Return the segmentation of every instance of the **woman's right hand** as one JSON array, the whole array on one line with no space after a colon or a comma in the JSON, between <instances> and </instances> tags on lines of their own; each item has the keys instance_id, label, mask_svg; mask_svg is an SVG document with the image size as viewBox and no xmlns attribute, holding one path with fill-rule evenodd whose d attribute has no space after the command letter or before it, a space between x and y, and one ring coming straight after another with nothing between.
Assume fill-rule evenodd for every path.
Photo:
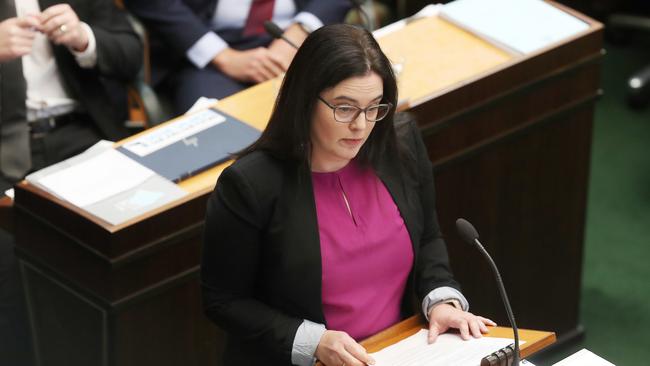
<instances>
[{"instance_id":1,"label":"woman's right hand","mask_svg":"<svg viewBox=\"0 0 650 366\"><path fill-rule=\"evenodd\" d=\"M327 330L321 338L315 353L316 358L325 365L330 366L357 366L374 365L375 361L366 351L364 347L359 344L351 337L346 332Z\"/></svg>"}]
</instances>

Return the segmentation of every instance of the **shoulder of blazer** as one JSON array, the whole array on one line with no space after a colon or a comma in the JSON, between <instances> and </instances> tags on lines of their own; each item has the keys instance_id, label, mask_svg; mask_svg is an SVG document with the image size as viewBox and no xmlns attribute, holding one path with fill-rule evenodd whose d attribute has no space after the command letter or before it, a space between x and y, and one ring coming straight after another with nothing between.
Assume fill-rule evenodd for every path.
<instances>
[{"instance_id":1,"label":"shoulder of blazer","mask_svg":"<svg viewBox=\"0 0 650 366\"><path fill-rule=\"evenodd\" d=\"M226 169L233 170L236 174L241 176L254 188L264 189L264 187L273 186L277 187L282 182L286 164L282 161L263 151L255 151L236 160L231 166Z\"/></svg>"},{"instance_id":2,"label":"shoulder of blazer","mask_svg":"<svg viewBox=\"0 0 650 366\"><path fill-rule=\"evenodd\" d=\"M426 153L420 130L415 119L410 115L406 113L396 113L394 120L394 125L399 152L399 156L396 161L399 161L399 166L412 174L414 173L419 160L423 158L422 153Z\"/></svg>"},{"instance_id":3,"label":"shoulder of blazer","mask_svg":"<svg viewBox=\"0 0 650 366\"><path fill-rule=\"evenodd\" d=\"M215 192L210 199L214 200L218 199L242 218L258 228L265 226L275 203L282 190L282 186L286 178L286 163L281 161L262 151L256 151L240 158L222 172L215 188Z\"/></svg>"}]
</instances>

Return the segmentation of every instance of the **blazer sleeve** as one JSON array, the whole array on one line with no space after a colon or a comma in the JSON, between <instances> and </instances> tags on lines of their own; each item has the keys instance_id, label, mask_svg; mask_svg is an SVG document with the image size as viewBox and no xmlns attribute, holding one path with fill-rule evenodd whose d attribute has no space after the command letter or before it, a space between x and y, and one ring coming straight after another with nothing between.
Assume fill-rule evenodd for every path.
<instances>
[{"instance_id":1,"label":"blazer sleeve","mask_svg":"<svg viewBox=\"0 0 650 366\"><path fill-rule=\"evenodd\" d=\"M163 40L166 46L170 48L171 52L184 57L187 51L202 37L206 34L211 31L204 19L199 16L196 11L188 6L184 0L125 0L125 4L128 10L140 19L150 31Z\"/></svg>"},{"instance_id":2,"label":"blazer sleeve","mask_svg":"<svg viewBox=\"0 0 650 366\"><path fill-rule=\"evenodd\" d=\"M131 26L124 11L116 7L113 1L105 0L93 0L93 9L87 14L78 14L82 20L90 26L96 39L97 55L97 69L100 75L117 80L127 81L134 80L142 66L143 51L140 39Z\"/></svg>"},{"instance_id":3,"label":"blazer sleeve","mask_svg":"<svg viewBox=\"0 0 650 366\"><path fill-rule=\"evenodd\" d=\"M326 25L331 24L342 23L351 7L351 2L348 0L312 0L306 2L305 6L301 10L301 11L310 13L314 15Z\"/></svg>"},{"instance_id":4,"label":"blazer sleeve","mask_svg":"<svg viewBox=\"0 0 650 366\"><path fill-rule=\"evenodd\" d=\"M298 328L303 320L289 316L267 305L256 296L255 288L261 263L262 231L268 215L251 185L244 175L235 168L230 167L222 173L215 190L208 202L202 258L201 276L204 311L208 318L230 334L245 341L251 341L262 346L268 352L290 364L293 341Z\"/></svg>"},{"instance_id":5,"label":"blazer sleeve","mask_svg":"<svg viewBox=\"0 0 650 366\"><path fill-rule=\"evenodd\" d=\"M418 194L421 207L423 228L420 240L420 247L416 267L416 276L415 287L420 304L426 296L434 289L444 286L452 287L460 291L460 286L454 279L450 267L448 253L440 228L435 207L435 191L432 165L430 160L420 132L415 122L410 122L411 144L415 157L418 180Z\"/></svg>"}]
</instances>

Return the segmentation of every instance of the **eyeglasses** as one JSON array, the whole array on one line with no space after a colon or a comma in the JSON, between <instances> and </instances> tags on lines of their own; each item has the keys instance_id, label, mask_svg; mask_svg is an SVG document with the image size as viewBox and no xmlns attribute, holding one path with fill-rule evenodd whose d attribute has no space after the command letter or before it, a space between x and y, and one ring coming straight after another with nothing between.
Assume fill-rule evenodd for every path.
<instances>
[{"instance_id":1,"label":"eyeglasses","mask_svg":"<svg viewBox=\"0 0 650 366\"><path fill-rule=\"evenodd\" d=\"M367 122L376 122L381 120L387 116L393 105L391 103L371 105L363 109L355 106L346 104L338 105L332 105L319 96L319 100L321 101L333 110L334 118L337 122L345 123L349 123L357 119L360 113L363 111Z\"/></svg>"}]
</instances>

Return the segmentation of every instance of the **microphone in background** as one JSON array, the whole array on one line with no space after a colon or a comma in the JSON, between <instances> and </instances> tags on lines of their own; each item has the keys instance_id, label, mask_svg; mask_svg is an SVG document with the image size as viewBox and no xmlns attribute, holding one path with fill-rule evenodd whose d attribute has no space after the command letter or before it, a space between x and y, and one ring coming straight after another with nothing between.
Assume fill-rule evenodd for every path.
<instances>
[{"instance_id":1,"label":"microphone in background","mask_svg":"<svg viewBox=\"0 0 650 366\"><path fill-rule=\"evenodd\" d=\"M370 31L372 31L374 27L371 21L371 19L367 12L363 9L363 5L365 2L365 0L350 0L353 6L357 11L360 15L360 17L365 25L365 28Z\"/></svg>"},{"instance_id":2,"label":"microphone in background","mask_svg":"<svg viewBox=\"0 0 650 366\"><path fill-rule=\"evenodd\" d=\"M509 349L513 353L512 358L512 365L519 366L519 340L518 329L516 325L514 316L499 272L495 263L478 239L479 237L478 233L472 224L464 219L460 218L456 220L456 228L462 240L476 247L483 255L487 259L496 278L498 288L514 333L514 350L509 348L513 346L508 346L504 351L500 350L485 358L484 359L487 365L497 364L500 359L498 352L505 352L507 354ZM489 358L494 356L493 361ZM483 366L483 362L480 364ZM508 365L511 363L505 363Z\"/></svg>"},{"instance_id":3,"label":"microphone in background","mask_svg":"<svg viewBox=\"0 0 650 366\"><path fill-rule=\"evenodd\" d=\"M286 42L294 48L296 49L300 48L298 46L286 37L284 36L283 31L277 24L272 21L265 21L264 23L264 27L267 33L276 39L281 39Z\"/></svg>"}]
</instances>

